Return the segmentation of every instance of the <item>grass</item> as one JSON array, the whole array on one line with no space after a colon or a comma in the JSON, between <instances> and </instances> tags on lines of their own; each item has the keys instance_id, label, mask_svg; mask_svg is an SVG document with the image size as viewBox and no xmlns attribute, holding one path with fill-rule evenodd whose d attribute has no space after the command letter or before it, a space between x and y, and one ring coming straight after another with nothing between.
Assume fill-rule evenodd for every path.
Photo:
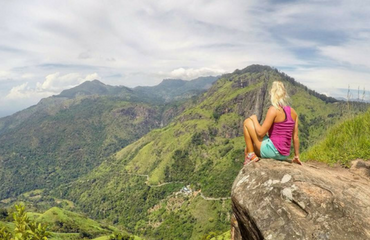
<instances>
[{"instance_id":1,"label":"grass","mask_svg":"<svg viewBox=\"0 0 370 240\"><path fill-rule=\"evenodd\" d=\"M359 158L369 160L370 158L370 109L367 112L354 117L334 126L322 141L308 149L308 151L302 154L302 158L308 160L310 159L320 161L331 164L338 163L348 166L351 160Z\"/></svg>"},{"instance_id":2,"label":"grass","mask_svg":"<svg viewBox=\"0 0 370 240\"><path fill-rule=\"evenodd\" d=\"M109 235L105 235L107 236L103 236L96 238L92 239L94 240L109 240Z\"/></svg>"},{"instance_id":3,"label":"grass","mask_svg":"<svg viewBox=\"0 0 370 240\"><path fill-rule=\"evenodd\" d=\"M52 231L57 231L61 229L65 229L62 231L80 232L84 232L89 234L93 236L111 232L109 229L105 228L99 223L93 220L76 213L65 210L55 207L53 207L41 215L35 220L38 222L48 224L51 228Z\"/></svg>"},{"instance_id":4,"label":"grass","mask_svg":"<svg viewBox=\"0 0 370 240\"><path fill-rule=\"evenodd\" d=\"M80 234L78 233L57 233L53 232L51 237L50 240L81 240Z\"/></svg>"},{"instance_id":5,"label":"grass","mask_svg":"<svg viewBox=\"0 0 370 240\"><path fill-rule=\"evenodd\" d=\"M226 232L218 236L212 238L209 240L227 240L231 239L231 232L229 231Z\"/></svg>"},{"instance_id":6,"label":"grass","mask_svg":"<svg viewBox=\"0 0 370 240\"><path fill-rule=\"evenodd\" d=\"M109 240L109 235L105 235L107 236L101 236L97 238L91 239L94 240ZM137 240L144 240L144 239L137 236L134 236L134 239Z\"/></svg>"}]
</instances>

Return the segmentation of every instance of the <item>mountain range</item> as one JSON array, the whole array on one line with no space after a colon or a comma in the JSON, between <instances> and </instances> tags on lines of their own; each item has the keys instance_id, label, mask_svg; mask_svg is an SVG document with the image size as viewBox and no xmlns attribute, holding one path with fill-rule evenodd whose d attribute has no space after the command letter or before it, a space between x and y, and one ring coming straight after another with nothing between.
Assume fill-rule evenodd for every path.
<instances>
[{"instance_id":1,"label":"mountain range","mask_svg":"<svg viewBox=\"0 0 370 240\"><path fill-rule=\"evenodd\" d=\"M74 88L64 91L59 95L43 99L36 105L0 120L0 198L4 198L37 188L53 187L81 176L100 164L102 160L145 134L151 130L167 124L175 116L184 109L186 99L193 97L196 92L207 88L218 77L209 77L196 79L192 81L174 80L175 84L168 84L168 80L154 87L145 87L145 91L106 85L96 80L86 82ZM178 83L188 86L176 94ZM166 100L176 98L177 100L167 104ZM163 90L162 98L159 97L158 92ZM169 92L168 96L163 92Z\"/></svg>"},{"instance_id":2,"label":"mountain range","mask_svg":"<svg viewBox=\"0 0 370 240\"><path fill-rule=\"evenodd\" d=\"M40 207L47 202L47 206L58 205L56 198L74 202L76 211L80 211L95 219L123 226L131 232L149 239L198 239L205 238L215 231L224 232L229 228L230 212L230 193L231 185L242 166L245 145L242 134L242 124L245 118L255 113L261 122L269 106L269 90L273 81L279 80L285 84L291 99L291 105L299 114L299 126L302 152L322 140L330 128L349 116L366 110L365 104L348 104L315 92L275 69L267 66L253 65L216 78L202 78L189 82L178 80L166 80L157 86L130 88L108 86L98 81L86 82L75 88L63 91L60 95L44 99L37 105L6 118L0 119L0 198L8 204L17 201L19 194L40 189L40 198L32 203Z\"/></svg>"}]
</instances>

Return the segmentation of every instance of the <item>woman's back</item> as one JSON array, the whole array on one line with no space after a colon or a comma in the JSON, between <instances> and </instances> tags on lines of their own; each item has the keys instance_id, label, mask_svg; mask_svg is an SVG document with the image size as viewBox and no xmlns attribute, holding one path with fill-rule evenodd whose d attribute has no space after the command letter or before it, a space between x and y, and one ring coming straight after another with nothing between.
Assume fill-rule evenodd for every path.
<instances>
[{"instance_id":1,"label":"woman's back","mask_svg":"<svg viewBox=\"0 0 370 240\"><path fill-rule=\"evenodd\" d=\"M289 97L283 83L279 81L274 81L271 87L270 94L271 106L267 112L265 119L261 126L256 115L253 115L245 120L243 131L246 144L245 153L245 159L244 164L247 164L252 161L259 161L259 156L263 158L271 158L279 160L286 160L290 154L291 142L293 138L294 150L294 159L292 160L294 163L301 164L299 157L298 116L294 109L288 106L288 99Z\"/></svg>"},{"instance_id":2,"label":"woman's back","mask_svg":"<svg viewBox=\"0 0 370 240\"><path fill-rule=\"evenodd\" d=\"M274 122L269 130L269 136L274 145L279 152L281 154L287 156L290 154L291 141L295 124L293 117L295 118L296 114L294 109L292 113L290 106L285 106L280 114L277 115Z\"/></svg>"}]
</instances>

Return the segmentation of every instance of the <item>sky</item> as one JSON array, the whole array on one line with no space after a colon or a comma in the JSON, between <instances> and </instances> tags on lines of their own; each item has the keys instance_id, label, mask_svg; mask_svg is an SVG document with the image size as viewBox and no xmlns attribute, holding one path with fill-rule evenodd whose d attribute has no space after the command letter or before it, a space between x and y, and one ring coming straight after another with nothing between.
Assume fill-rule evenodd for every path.
<instances>
[{"instance_id":1,"label":"sky","mask_svg":"<svg viewBox=\"0 0 370 240\"><path fill-rule=\"evenodd\" d=\"M247 67L252 64L268 65L276 68L316 91L335 97L346 96L348 87L357 93L358 88L370 90L370 4L365 0L312 0L308 1L280 0L174 0L162 1L142 0L102 1L80 0L48 1L0 0L0 117L8 115L37 103L42 98L58 94L64 89L73 87L87 80L97 79L109 85L122 85L130 87L155 85L168 78L177 78L189 80L202 76L218 75ZM365 98L370 100L369 93Z\"/></svg>"}]
</instances>

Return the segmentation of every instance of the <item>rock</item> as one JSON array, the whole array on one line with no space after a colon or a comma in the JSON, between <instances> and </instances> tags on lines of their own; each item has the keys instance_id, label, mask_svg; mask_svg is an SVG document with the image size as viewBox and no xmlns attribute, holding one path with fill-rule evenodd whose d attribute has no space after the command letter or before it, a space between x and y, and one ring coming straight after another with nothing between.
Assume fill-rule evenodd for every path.
<instances>
[{"instance_id":1,"label":"rock","mask_svg":"<svg viewBox=\"0 0 370 240\"><path fill-rule=\"evenodd\" d=\"M340 240L361 240L370 239L370 163L359 160L353 161L351 169L346 169L339 166L331 167L321 163L313 162L306 163L302 166L285 162L269 159L263 159L258 162L247 165L240 171L232 187L232 207L234 214L231 225L234 240L258 240L262 239L281 240L304 239L327 240L331 239Z\"/></svg>"}]
</instances>

